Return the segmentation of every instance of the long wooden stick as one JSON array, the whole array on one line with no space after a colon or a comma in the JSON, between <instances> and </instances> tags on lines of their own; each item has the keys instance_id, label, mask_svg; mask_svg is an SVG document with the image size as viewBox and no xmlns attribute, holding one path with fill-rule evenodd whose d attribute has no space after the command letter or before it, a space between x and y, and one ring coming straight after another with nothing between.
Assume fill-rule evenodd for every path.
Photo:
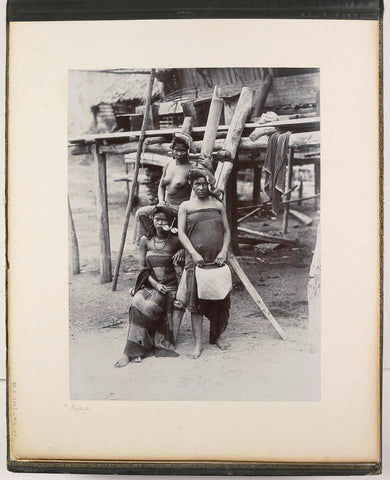
<instances>
[{"instance_id":1,"label":"long wooden stick","mask_svg":"<svg viewBox=\"0 0 390 480\"><path fill-rule=\"evenodd\" d=\"M263 301L261 297L257 291L248 278L246 274L240 265L236 257L231 253L229 253L228 260L231 266L236 273L239 278L252 298L277 332L282 339L284 340L286 337L285 333L282 328L275 319Z\"/></svg>"},{"instance_id":2,"label":"long wooden stick","mask_svg":"<svg viewBox=\"0 0 390 480\"><path fill-rule=\"evenodd\" d=\"M112 291L116 290L120 266L127 234L130 216L136 190L139 170L141 153L145 137L145 133L150 109L152 92L155 73L155 69L151 69L149 85L146 101L144 116L137 151L134 174L131 191L127 204L125 218L119 250L117 263L115 269Z\"/></svg>"}]
</instances>

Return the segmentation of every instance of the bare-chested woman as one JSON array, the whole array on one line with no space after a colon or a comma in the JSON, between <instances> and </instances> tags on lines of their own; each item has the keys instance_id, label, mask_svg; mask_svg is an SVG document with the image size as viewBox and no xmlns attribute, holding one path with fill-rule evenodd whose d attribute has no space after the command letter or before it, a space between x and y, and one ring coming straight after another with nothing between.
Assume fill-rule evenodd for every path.
<instances>
[{"instance_id":1,"label":"bare-chested woman","mask_svg":"<svg viewBox=\"0 0 390 480\"><path fill-rule=\"evenodd\" d=\"M191 187L188 182L189 174L189 170L191 166L189 159L189 152L195 153L195 149L191 135L184 133L178 132L174 134L171 147L173 160L164 167L158 190L158 194L159 204L167 205L177 212L181 203L189 199L191 194ZM138 232L136 242L138 244L141 237L150 229L152 222L151 216L154 206L145 206L137 210L136 219L138 227Z\"/></svg>"}]
</instances>

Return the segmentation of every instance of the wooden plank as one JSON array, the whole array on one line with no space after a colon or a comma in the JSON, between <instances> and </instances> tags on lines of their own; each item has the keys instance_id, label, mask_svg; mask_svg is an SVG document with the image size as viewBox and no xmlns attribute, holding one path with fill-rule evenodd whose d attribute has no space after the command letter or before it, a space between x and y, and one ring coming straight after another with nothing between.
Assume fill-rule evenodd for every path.
<instances>
[{"instance_id":1,"label":"wooden plank","mask_svg":"<svg viewBox=\"0 0 390 480\"><path fill-rule=\"evenodd\" d=\"M100 283L106 283L111 282L112 278L111 253L110 242L107 190L106 158L105 154L99 153L96 145L92 145L91 149L96 168L96 196L97 214L99 235L100 257Z\"/></svg>"},{"instance_id":2,"label":"wooden plank","mask_svg":"<svg viewBox=\"0 0 390 480\"><path fill-rule=\"evenodd\" d=\"M288 238L279 236L277 235L273 235L260 232L254 230L239 226L237 230L240 232L255 236L258 239L262 241L274 243L279 243L287 245L295 245L297 241Z\"/></svg>"},{"instance_id":3,"label":"wooden plank","mask_svg":"<svg viewBox=\"0 0 390 480\"><path fill-rule=\"evenodd\" d=\"M246 275L244 271L240 265L236 257L230 252L228 256L228 261L235 272L256 304L283 340L286 340L286 335L282 328L273 316L263 301L261 297Z\"/></svg>"},{"instance_id":4,"label":"wooden plank","mask_svg":"<svg viewBox=\"0 0 390 480\"><path fill-rule=\"evenodd\" d=\"M289 210L289 214L296 218L300 221L306 226L308 226L312 224L313 223L313 219L306 215L301 212L291 209Z\"/></svg>"}]
</instances>

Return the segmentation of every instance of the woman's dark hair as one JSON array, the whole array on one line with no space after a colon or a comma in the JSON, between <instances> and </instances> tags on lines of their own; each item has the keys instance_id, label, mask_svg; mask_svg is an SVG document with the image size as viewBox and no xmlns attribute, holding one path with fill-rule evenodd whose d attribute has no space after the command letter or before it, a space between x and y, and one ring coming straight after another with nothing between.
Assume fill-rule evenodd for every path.
<instances>
[{"instance_id":1,"label":"woman's dark hair","mask_svg":"<svg viewBox=\"0 0 390 480\"><path fill-rule=\"evenodd\" d=\"M170 225L176 217L176 213L169 206L163 205L158 205L156 206L155 206L151 214L152 218L159 213L161 213L165 214ZM154 223L152 222L148 231L146 234L147 239L150 240L156 233L155 226L154 228Z\"/></svg>"},{"instance_id":2,"label":"woman's dark hair","mask_svg":"<svg viewBox=\"0 0 390 480\"><path fill-rule=\"evenodd\" d=\"M175 136L172 142L171 147L173 149L174 149L176 144L180 144L184 146L187 149L185 150L189 150L189 146L188 145L183 139L176 137Z\"/></svg>"}]
</instances>

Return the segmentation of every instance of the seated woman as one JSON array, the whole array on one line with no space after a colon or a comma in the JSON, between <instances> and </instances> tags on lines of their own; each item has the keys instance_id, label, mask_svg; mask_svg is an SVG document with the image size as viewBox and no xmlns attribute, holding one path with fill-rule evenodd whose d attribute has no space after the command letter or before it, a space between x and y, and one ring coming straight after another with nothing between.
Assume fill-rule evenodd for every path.
<instances>
[{"instance_id":1,"label":"seated woman","mask_svg":"<svg viewBox=\"0 0 390 480\"><path fill-rule=\"evenodd\" d=\"M203 168L195 168L190 170L189 179L194 195L190 200L183 203L179 209L178 219L179 239L186 251L185 271L186 275L186 305L191 314L192 327L195 339L193 358L198 358L202 350L202 336L203 314L210 320L210 332L209 341L222 349L228 348L228 344L224 343L221 336L228 324L230 301L229 294L222 300L199 300L197 293L197 287L194 269L194 265L202 267L207 263L215 263L220 265L225 262L230 242L230 231L224 205L210 194L209 185L213 177L208 170Z\"/></svg>"},{"instance_id":2,"label":"seated woman","mask_svg":"<svg viewBox=\"0 0 390 480\"><path fill-rule=\"evenodd\" d=\"M158 190L159 205L168 205L177 212L181 203L190 198L191 188L188 182L188 173L191 166L189 159L189 152L195 153L195 148L191 136L185 133L178 132L174 133L173 140L171 145L173 161L171 161L164 167ZM136 243L139 244L140 239L150 228L152 222L150 216L154 207L149 205L138 209L136 215L136 228L138 228L136 235Z\"/></svg>"},{"instance_id":3,"label":"seated woman","mask_svg":"<svg viewBox=\"0 0 390 480\"><path fill-rule=\"evenodd\" d=\"M179 355L174 351L172 322L173 306L177 289L177 278L173 262L180 262L180 257L184 258L184 253L177 237L170 232L169 228L174 218L174 211L166 206L155 206L152 214L153 222L153 228L149 235L141 237L140 248L140 265L141 271L137 279L132 302L129 311L129 326L126 345L122 357L116 362L115 367L123 367L131 361L140 362L142 357L149 353L154 353L157 357L162 356L175 357Z\"/></svg>"}]
</instances>

